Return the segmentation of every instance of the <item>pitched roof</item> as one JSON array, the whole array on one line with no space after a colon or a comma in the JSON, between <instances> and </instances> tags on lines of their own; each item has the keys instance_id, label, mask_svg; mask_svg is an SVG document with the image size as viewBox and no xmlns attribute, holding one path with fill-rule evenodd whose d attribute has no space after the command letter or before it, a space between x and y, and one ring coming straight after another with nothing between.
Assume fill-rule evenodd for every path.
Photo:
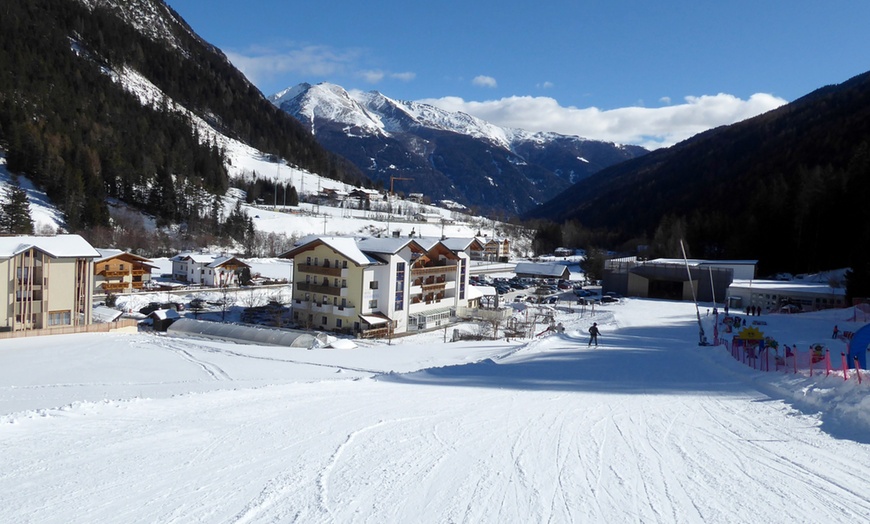
<instances>
[{"instance_id":1,"label":"pitched roof","mask_svg":"<svg viewBox=\"0 0 870 524\"><path fill-rule=\"evenodd\" d=\"M90 245L83 237L73 234L46 236L20 236L0 237L0 258L10 258L33 247L37 248L53 257L86 258L96 258L100 256L99 252Z\"/></svg>"},{"instance_id":2,"label":"pitched roof","mask_svg":"<svg viewBox=\"0 0 870 524\"><path fill-rule=\"evenodd\" d=\"M374 258L366 254L358 247L356 238L350 237L324 236L317 237L310 236L301 240L295 248L280 255L281 258L292 258L301 253L318 245L326 245L335 251L356 264L362 266L381 263Z\"/></svg>"},{"instance_id":3,"label":"pitched roof","mask_svg":"<svg viewBox=\"0 0 870 524\"><path fill-rule=\"evenodd\" d=\"M230 261L235 261L239 265L246 267L250 267L249 265L243 262L236 257L232 256L217 256L212 262L207 265L207 267L212 268L216 268L220 267Z\"/></svg>"},{"instance_id":4,"label":"pitched roof","mask_svg":"<svg viewBox=\"0 0 870 524\"><path fill-rule=\"evenodd\" d=\"M117 249L110 249L96 248L96 251L101 255L94 262L100 262L114 258L121 257L141 262L142 264L155 268L159 266L153 265L151 260L129 252Z\"/></svg>"},{"instance_id":5,"label":"pitched roof","mask_svg":"<svg viewBox=\"0 0 870 524\"><path fill-rule=\"evenodd\" d=\"M566 271L569 271L567 265L556 263L546 263L518 262L513 272L519 275L522 274L536 275L548 277L562 277Z\"/></svg>"}]
</instances>

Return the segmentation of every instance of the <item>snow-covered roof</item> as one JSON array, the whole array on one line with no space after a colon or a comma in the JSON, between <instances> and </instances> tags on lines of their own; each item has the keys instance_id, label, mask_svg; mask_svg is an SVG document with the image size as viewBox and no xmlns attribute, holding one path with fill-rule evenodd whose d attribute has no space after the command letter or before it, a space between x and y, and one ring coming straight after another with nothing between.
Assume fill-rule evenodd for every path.
<instances>
[{"instance_id":1,"label":"snow-covered roof","mask_svg":"<svg viewBox=\"0 0 870 524\"><path fill-rule=\"evenodd\" d=\"M415 240L410 238L392 237L366 237L358 240L356 245L364 252L371 253L394 254L398 252L410 243L415 242Z\"/></svg>"},{"instance_id":2,"label":"snow-covered roof","mask_svg":"<svg viewBox=\"0 0 870 524\"><path fill-rule=\"evenodd\" d=\"M20 236L0 237L0 258L9 258L34 247L39 249L53 257L80 258L98 258L101 254L89 244L83 237L73 234L66 235L46 236Z\"/></svg>"},{"instance_id":3,"label":"snow-covered roof","mask_svg":"<svg viewBox=\"0 0 870 524\"><path fill-rule=\"evenodd\" d=\"M746 289L765 290L771 292L788 293L805 293L814 294L837 295L845 296L846 292L846 288L836 288L824 283L819 283L794 281L760 280L755 279L751 280L734 280L729 287Z\"/></svg>"},{"instance_id":4,"label":"snow-covered roof","mask_svg":"<svg viewBox=\"0 0 870 524\"><path fill-rule=\"evenodd\" d=\"M179 313L173 309L157 309L149 314L149 316L158 320L175 319L181 318Z\"/></svg>"},{"instance_id":5,"label":"snow-covered roof","mask_svg":"<svg viewBox=\"0 0 870 524\"><path fill-rule=\"evenodd\" d=\"M121 254L125 252L118 249L110 249L96 248L96 250L100 255L97 261L99 261L107 259L112 258Z\"/></svg>"},{"instance_id":6,"label":"snow-covered roof","mask_svg":"<svg viewBox=\"0 0 870 524\"><path fill-rule=\"evenodd\" d=\"M713 260L695 259L667 258L658 258L645 262L649 264L676 265L680 265L684 266L688 264L690 267L713 266L713 267L720 266L749 265L756 265L758 261L756 260Z\"/></svg>"},{"instance_id":7,"label":"snow-covered roof","mask_svg":"<svg viewBox=\"0 0 870 524\"><path fill-rule=\"evenodd\" d=\"M463 251L467 249L476 239L472 237L466 238L448 238L441 240L442 244L454 251Z\"/></svg>"},{"instance_id":8,"label":"snow-covered roof","mask_svg":"<svg viewBox=\"0 0 870 524\"><path fill-rule=\"evenodd\" d=\"M310 245L318 243L326 245L358 265L362 266L382 263L374 258L364 253L357 244L357 239L352 237L332 236L308 236L301 240L297 245L297 247L281 255L282 258L291 258L297 254L306 250Z\"/></svg>"},{"instance_id":9,"label":"snow-covered roof","mask_svg":"<svg viewBox=\"0 0 870 524\"><path fill-rule=\"evenodd\" d=\"M230 261L234 261L240 265L250 267L249 265L243 262L237 258L233 256L219 256L209 263L207 267L212 268L216 268L220 267Z\"/></svg>"},{"instance_id":10,"label":"snow-covered roof","mask_svg":"<svg viewBox=\"0 0 870 524\"><path fill-rule=\"evenodd\" d=\"M180 261L189 260L195 263L204 264L208 264L217 258L218 258L222 255L212 253L194 252L187 252L185 253L181 253L171 258L170 260L180 262Z\"/></svg>"},{"instance_id":11,"label":"snow-covered roof","mask_svg":"<svg viewBox=\"0 0 870 524\"><path fill-rule=\"evenodd\" d=\"M159 266L153 265L151 260L129 252L117 249L112 249L96 248L96 251L101 255L94 262L99 262L121 256L140 261L144 265L156 268Z\"/></svg>"},{"instance_id":12,"label":"snow-covered roof","mask_svg":"<svg viewBox=\"0 0 870 524\"><path fill-rule=\"evenodd\" d=\"M514 270L515 274L527 274L551 277L561 277L568 270L567 265L555 263L546 263L518 262Z\"/></svg>"},{"instance_id":13,"label":"snow-covered roof","mask_svg":"<svg viewBox=\"0 0 870 524\"><path fill-rule=\"evenodd\" d=\"M469 288L474 290L479 291L481 296L496 296L497 292L496 288L492 286L469 286Z\"/></svg>"},{"instance_id":14,"label":"snow-covered roof","mask_svg":"<svg viewBox=\"0 0 870 524\"><path fill-rule=\"evenodd\" d=\"M106 306L94 306L92 310L92 318L94 322L101 323L108 323L117 320L123 313L122 311Z\"/></svg>"}]
</instances>

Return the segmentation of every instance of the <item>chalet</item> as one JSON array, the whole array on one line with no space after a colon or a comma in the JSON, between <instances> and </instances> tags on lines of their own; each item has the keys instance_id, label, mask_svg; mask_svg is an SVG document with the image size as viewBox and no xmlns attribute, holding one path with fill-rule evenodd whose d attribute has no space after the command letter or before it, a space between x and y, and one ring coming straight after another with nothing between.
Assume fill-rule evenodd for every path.
<instances>
[{"instance_id":1,"label":"chalet","mask_svg":"<svg viewBox=\"0 0 870 524\"><path fill-rule=\"evenodd\" d=\"M510 241L507 239L493 239L483 240L484 249L483 254L483 259L489 261L507 262L510 256Z\"/></svg>"},{"instance_id":2,"label":"chalet","mask_svg":"<svg viewBox=\"0 0 870 524\"><path fill-rule=\"evenodd\" d=\"M323 188L318 195L320 199L329 202L335 203L339 203L344 202L348 198L349 194L348 192L339 189L329 188Z\"/></svg>"},{"instance_id":3,"label":"chalet","mask_svg":"<svg viewBox=\"0 0 870 524\"><path fill-rule=\"evenodd\" d=\"M241 269L251 267L234 256L221 255L208 253L183 253L171 258L173 280L194 285L200 285L210 287L223 287L239 284L238 273Z\"/></svg>"},{"instance_id":4,"label":"chalet","mask_svg":"<svg viewBox=\"0 0 870 524\"><path fill-rule=\"evenodd\" d=\"M457 306L465 304L468 284L468 257L463 253L456 253L437 241L392 237L378 238L324 237L305 238L297 247L280 256L294 260L293 309L294 320L303 326L369 336L379 336L428 328L447 322Z\"/></svg>"},{"instance_id":5,"label":"chalet","mask_svg":"<svg viewBox=\"0 0 870 524\"><path fill-rule=\"evenodd\" d=\"M101 255L79 235L59 235L55 236L24 236L0 237L0 274L7 275L0 280L0 294L6 297L2 311L2 324L0 330L10 331L43 329L53 327L86 325L91 323L93 286L93 260Z\"/></svg>"},{"instance_id":6,"label":"chalet","mask_svg":"<svg viewBox=\"0 0 870 524\"><path fill-rule=\"evenodd\" d=\"M159 268L148 259L125 251L110 249L96 249L100 256L94 260L94 271L95 283L94 288L96 293L127 293L149 288L152 270Z\"/></svg>"}]
</instances>

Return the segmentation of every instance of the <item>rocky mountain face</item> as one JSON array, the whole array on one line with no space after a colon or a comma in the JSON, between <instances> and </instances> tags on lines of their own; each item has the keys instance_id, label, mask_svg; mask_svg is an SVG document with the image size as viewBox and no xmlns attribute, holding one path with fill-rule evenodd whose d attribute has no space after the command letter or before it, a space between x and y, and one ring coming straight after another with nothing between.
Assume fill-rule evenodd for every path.
<instances>
[{"instance_id":1,"label":"rocky mountain face","mask_svg":"<svg viewBox=\"0 0 870 524\"><path fill-rule=\"evenodd\" d=\"M348 159L373 180L402 193L422 193L433 202L451 200L483 213L511 216L527 211L554 197L575 183L606 167L645 154L646 150L636 146L625 146L552 133L536 133L499 127L466 114L445 111L431 105L391 99L378 92L349 92L339 86L325 83L316 85L301 84L269 97L275 105L296 118L313 132L319 143L331 151Z\"/></svg>"}]
</instances>

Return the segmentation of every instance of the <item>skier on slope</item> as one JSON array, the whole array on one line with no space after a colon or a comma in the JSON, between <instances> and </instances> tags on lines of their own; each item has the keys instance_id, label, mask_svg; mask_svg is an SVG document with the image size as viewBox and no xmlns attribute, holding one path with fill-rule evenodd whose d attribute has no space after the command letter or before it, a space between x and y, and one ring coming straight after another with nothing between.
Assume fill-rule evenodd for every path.
<instances>
[{"instance_id":1,"label":"skier on slope","mask_svg":"<svg viewBox=\"0 0 870 524\"><path fill-rule=\"evenodd\" d=\"M594 343L597 348L598 344L598 340L599 330L595 321L592 326L588 330L590 337L587 347L591 347L594 341Z\"/></svg>"}]
</instances>

